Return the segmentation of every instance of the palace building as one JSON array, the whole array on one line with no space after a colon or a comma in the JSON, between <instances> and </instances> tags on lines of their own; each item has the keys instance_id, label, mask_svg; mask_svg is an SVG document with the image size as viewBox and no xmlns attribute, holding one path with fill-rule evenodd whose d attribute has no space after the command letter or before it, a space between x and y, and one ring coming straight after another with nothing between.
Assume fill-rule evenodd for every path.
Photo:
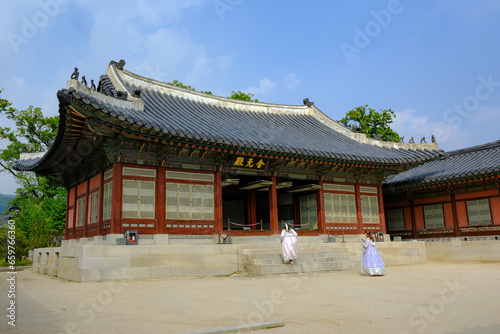
<instances>
[{"instance_id":1,"label":"palace building","mask_svg":"<svg viewBox=\"0 0 500 334\"><path fill-rule=\"evenodd\" d=\"M60 120L57 136L48 152L22 155L15 168L59 178L68 190L65 236L62 246L33 250L33 271L76 281L89 281L209 275L227 275L237 272L260 274L341 270L359 270L361 254L360 235L369 230L388 241L411 239L416 242L380 242L377 247L387 265L423 263L429 259L440 261L453 260L500 261L500 141L450 152L440 150L437 143L397 143L371 139L332 120L306 98L301 105L280 105L236 100L193 91L143 77L124 69L125 61L112 61L96 87L78 79L77 68L65 88L58 92ZM299 258L296 265L288 266L281 263L279 235L284 223L291 223L299 234ZM483 238L480 245L470 238ZM416 240L442 241L430 243Z\"/></svg>"},{"instance_id":2,"label":"palace building","mask_svg":"<svg viewBox=\"0 0 500 334\"><path fill-rule=\"evenodd\" d=\"M437 163L446 156L436 143L420 144L387 142L368 138L333 121L306 98L303 105L281 105L234 100L180 88L140 76L124 69L125 61L111 62L96 88L79 82L76 75L58 92L60 120L59 131L53 145L45 155L18 161L17 168L60 178L68 190L67 217L65 240L124 233L128 230L136 230L140 236L150 236L158 234L212 236L231 229L231 236L266 236L279 233L284 222L292 223L300 235L319 235L332 234L359 235L366 230L386 233L386 217L383 189L400 191L400 173L389 182L390 188L382 188L385 178L429 162ZM389 226L400 226L400 218L393 224L392 215L409 217L407 203L394 203L390 196L391 205ZM406 220L404 227L421 226Z\"/></svg>"}]
</instances>

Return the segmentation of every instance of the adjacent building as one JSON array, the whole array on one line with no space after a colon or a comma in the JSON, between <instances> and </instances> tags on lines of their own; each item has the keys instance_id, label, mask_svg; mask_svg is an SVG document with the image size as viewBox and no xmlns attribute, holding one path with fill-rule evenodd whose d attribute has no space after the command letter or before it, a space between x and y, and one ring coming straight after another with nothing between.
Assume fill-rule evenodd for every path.
<instances>
[{"instance_id":1,"label":"adjacent building","mask_svg":"<svg viewBox=\"0 0 500 334\"><path fill-rule=\"evenodd\" d=\"M447 238L460 237L465 240L480 236L492 236L498 241L500 233L500 140L486 144L448 152L446 158L428 162L405 172L389 177L383 185L385 211L387 222L387 232L392 236L399 236L403 239L412 239Z\"/></svg>"}]
</instances>

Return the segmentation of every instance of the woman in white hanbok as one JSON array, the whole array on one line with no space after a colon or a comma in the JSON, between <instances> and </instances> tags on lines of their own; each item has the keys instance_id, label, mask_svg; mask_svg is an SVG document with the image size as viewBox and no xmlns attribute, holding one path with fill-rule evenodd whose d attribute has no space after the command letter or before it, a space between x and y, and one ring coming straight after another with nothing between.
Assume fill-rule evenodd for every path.
<instances>
[{"instance_id":1,"label":"woman in white hanbok","mask_svg":"<svg viewBox=\"0 0 500 334\"><path fill-rule=\"evenodd\" d=\"M282 244L281 249L282 256L284 263L288 263L293 265L293 261L297 258L297 234L294 229L292 229L288 223L285 223L285 226L281 233L280 239Z\"/></svg>"},{"instance_id":2,"label":"woman in white hanbok","mask_svg":"<svg viewBox=\"0 0 500 334\"><path fill-rule=\"evenodd\" d=\"M363 253L362 257L361 272L370 276L380 276L385 275L385 266L383 261L376 249L375 240L373 236L370 231L366 231L366 240L363 240L364 253Z\"/></svg>"}]
</instances>

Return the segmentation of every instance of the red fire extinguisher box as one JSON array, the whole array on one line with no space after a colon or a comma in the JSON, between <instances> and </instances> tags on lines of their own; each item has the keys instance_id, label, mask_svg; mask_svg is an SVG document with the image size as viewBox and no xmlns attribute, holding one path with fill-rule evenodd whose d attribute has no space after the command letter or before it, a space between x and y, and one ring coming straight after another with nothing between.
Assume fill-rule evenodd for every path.
<instances>
[{"instance_id":1,"label":"red fire extinguisher box","mask_svg":"<svg viewBox=\"0 0 500 334\"><path fill-rule=\"evenodd\" d=\"M126 245L137 245L138 243L138 231L136 230L126 230L125 233L124 238L125 236Z\"/></svg>"}]
</instances>

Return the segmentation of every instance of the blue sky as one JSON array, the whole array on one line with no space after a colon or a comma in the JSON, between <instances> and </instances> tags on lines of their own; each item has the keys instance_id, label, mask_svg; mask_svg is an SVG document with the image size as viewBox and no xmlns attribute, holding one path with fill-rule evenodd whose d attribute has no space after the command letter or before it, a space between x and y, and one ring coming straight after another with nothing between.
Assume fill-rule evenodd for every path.
<instances>
[{"instance_id":1,"label":"blue sky","mask_svg":"<svg viewBox=\"0 0 500 334\"><path fill-rule=\"evenodd\" d=\"M409 0L369 1L169 0L165 1L29 0L18 1L0 0L0 88L4 89L0 96L11 101L16 108L41 107L46 116L58 114L57 90L64 88L75 66L79 68L80 75L98 82L99 76L105 72L110 60L126 60L125 69L141 75L163 81L179 80L200 90L211 90L215 95L229 96L233 90L251 92L262 102L297 105L306 97L331 118L338 120L355 107L367 104L376 110L391 108L397 115L391 127L408 141L411 136L417 142L434 134L441 148L447 151L482 144L500 139L497 128L500 122L500 1L451 1L413 1ZM14 193L16 185L6 173L0 173L1 193ZM8 125L5 116L0 116L1 126Z\"/></svg>"}]
</instances>

